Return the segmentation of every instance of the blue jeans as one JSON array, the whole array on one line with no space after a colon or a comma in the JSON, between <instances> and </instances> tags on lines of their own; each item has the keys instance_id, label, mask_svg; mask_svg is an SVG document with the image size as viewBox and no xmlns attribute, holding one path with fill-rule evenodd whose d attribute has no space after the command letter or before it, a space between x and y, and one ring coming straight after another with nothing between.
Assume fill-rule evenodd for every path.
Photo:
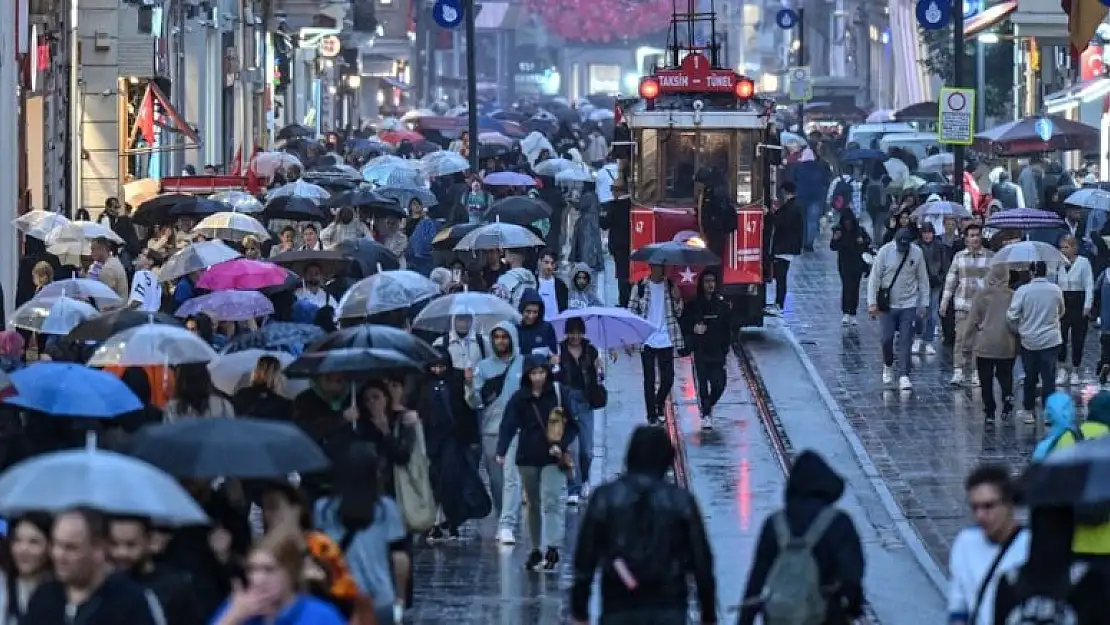
<instances>
[{"instance_id":1,"label":"blue jeans","mask_svg":"<svg viewBox=\"0 0 1110 625\"><path fill-rule=\"evenodd\" d=\"M579 431L577 436L571 444L571 451L575 466L568 484L568 493L572 495L581 495L582 485L589 483L590 468L592 463L594 442L594 410L590 408L582 391L572 390L570 394L571 409L579 425Z\"/></svg>"},{"instance_id":2,"label":"blue jeans","mask_svg":"<svg viewBox=\"0 0 1110 625\"><path fill-rule=\"evenodd\" d=\"M897 333L897 354L899 367L898 376L908 376L910 371L914 321L917 317L917 308L892 308L887 312L881 314L881 343L884 366L893 366L895 357L895 337Z\"/></svg>"},{"instance_id":3,"label":"blue jeans","mask_svg":"<svg viewBox=\"0 0 1110 625\"><path fill-rule=\"evenodd\" d=\"M808 249L813 247L816 239L820 231L820 216L824 209L824 201L814 201L805 204L804 235L803 245Z\"/></svg>"},{"instance_id":4,"label":"blue jeans","mask_svg":"<svg viewBox=\"0 0 1110 625\"><path fill-rule=\"evenodd\" d=\"M1037 350L1020 349L1025 368L1025 377L1023 387L1023 409L1028 410L1033 410L1036 403L1036 388L1039 377L1041 386L1041 404L1043 408L1049 396L1056 391L1055 380L1057 364L1057 358L1060 347L1056 346L1045 349Z\"/></svg>"},{"instance_id":5,"label":"blue jeans","mask_svg":"<svg viewBox=\"0 0 1110 625\"><path fill-rule=\"evenodd\" d=\"M930 343L935 340L937 328L939 323L939 305L943 289L939 286L930 291L930 300L928 309L925 318L916 318L914 324L915 334L915 338L921 338L925 343Z\"/></svg>"}]
</instances>

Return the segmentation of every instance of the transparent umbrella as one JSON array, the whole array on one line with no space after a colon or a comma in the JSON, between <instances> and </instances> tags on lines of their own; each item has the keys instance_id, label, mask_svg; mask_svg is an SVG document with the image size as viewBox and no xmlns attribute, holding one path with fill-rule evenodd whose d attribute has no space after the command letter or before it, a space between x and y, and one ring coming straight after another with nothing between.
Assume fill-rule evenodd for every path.
<instances>
[{"instance_id":1,"label":"transparent umbrella","mask_svg":"<svg viewBox=\"0 0 1110 625\"><path fill-rule=\"evenodd\" d=\"M211 239L217 239L239 243L247 236L252 236L261 241L269 240L270 235L263 224L250 215L233 212L220 212L205 218L193 228L192 234L199 234Z\"/></svg>"},{"instance_id":2,"label":"transparent umbrella","mask_svg":"<svg viewBox=\"0 0 1110 625\"><path fill-rule=\"evenodd\" d=\"M35 297L41 297L63 296L83 300L93 300L99 304L111 304L121 302L122 298L109 286L97 280L86 278L72 278L52 282L43 287Z\"/></svg>"},{"instance_id":3,"label":"transparent umbrella","mask_svg":"<svg viewBox=\"0 0 1110 625\"><path fill-rule=\"evenodd\" d=\"M526 228L518 225L506 223L494 223L483 226L472 231L463 237L456 246L454 250L461 251L525 248L542 246L546 243L542 239Z\"/></svg>"},{"instance_id":4,"label":"transparent umbrella","mask_svg":"<svg viewBox=\"0 0 1110 625\"><path fill-rule=\"evenodd\" d=\"M291 196L302 197L319 200L330 198L330 192L321 186L303 181L304 180L298 180L272 190L266 196L267 201L277 197Z\"/></svg>"},{"instance_id":5,"label":"transparent umbrella","mask_svg":"<svg viewBox=\"0 0 1110 625\"><path fill-rule=\"evenodd\" d=\"M227 204L233 212L250 214L262 212L265 206L250 193L242 191L225 191L219 193L213 194L209 199Z\"/></svg>"},{"instance_id":6,"label":"transparent umbrella","mask_svg":"<svg viewBox=\"0 0 1110 625\"><path fill-rule=\"evenodd\" d=\"M1055 247L1046 243L1034 241L1020 241L1005 246L994 255L991 260L991 265L1003 265L1009 268L1027 268L1032 262L1045 262L1049 267L1050 272L1068 264L1067 258Z\"/></svg>"},{"instance_id":7,"label":"transparent umbrella","mask_svg":"<svg viewBox=\"0 0 1110 625\"><path fill-rule=\"evenodd\" d=\"M173 326L157 324L147 324L125 330L105 340L98 348L88 362L89 366L100 367L115 366L119 367L170 366L192 363L208 363L216 358L217 354L205 341L186 329Z\"/></svg>"},{"instance_id":8,"label":"transparent umbrella","mask_svg":"<svg viewBox=\"0 0 1110 625\"><path fill-rule=\"evenodd\" d=\"M357 319L384 312L409 308L414 304L440 295L441 291L437 284L419 273L406 270L393 270L375 274L356 283L343 296L338 305L337 316L341 319Z\"/></svg>"},{"instance_id":9,"label":"transparent umbrella","mask_svg":"<svg viewBox=\"0 0 1110 625\"><path fill-rule=\"evenodd\" d=\"M456 152L448 151L439 151L427 155L420 160L421 167L426 177L433 178L467 171L469 168L469 163L467 159Z\"/></svg>"},{"instance_id":10,"label":"transparent umbrella","mask_svg":"<svg viewBox=\"0 0 1110 625\"><path fill-rule=\"evenodd\" d=\"M103 238L118 244L124 243L123 239L109 228L98 223L87 221L73 221L55 228L48 233L45 239L49 252L58 256L87 256L91 254L91 244L94 239Z\"/></svg>"},{"instance_id":11,"label":"transparent umbrella","mask_svg":"<svg viewBox=\"0 0 1110 625\"><path fill-rule=\"evenodd\" d=\"M9 323L12 327L41 334L58 335L66 335L79 324L98 315L96 309L83 301L59 295L57 296L37 297L27 302L15 310Z\"/></svg>"},{"instance_id":12,"label":"transparent umbrella","mask_svg":"<svg viewBox=\"0 0 1110 625\"><path fill-rule=\"evenodd\" d=\"M69 224L70 220L61 214L43 210L32 210L12 221L17 230L33 238L43 240L49 232L55 228Z\"/></svg>"},{"instance_id":13,"label":"transparent umbrella","mask_svg":"<svg viewBox=\"0 0 1110 625\"><path fill-rule=\"evenodd\" d=\"M505 321L518 323L521 315L510 303L496 296L484 293L466 292L445 296L431 301L417 316L412 323L414 327L432 332L447 333L453 328L453 321L456 316L472 316L474 323L480 330L488 332L498 323Z\"/></svg>"},{"instance_id":14,"label":"transparent umbrella","mask_svg":"<svg viewBox=\"0 0 1110 625\"><path fill-rule=\"evenodd\" d=\"M190 245L172 255L163 266L159 276L162 281L171 282L191 273L204 270L216 264L241 257L241 254L219 240L195 243Z\"/></svg>"}]
</instances>

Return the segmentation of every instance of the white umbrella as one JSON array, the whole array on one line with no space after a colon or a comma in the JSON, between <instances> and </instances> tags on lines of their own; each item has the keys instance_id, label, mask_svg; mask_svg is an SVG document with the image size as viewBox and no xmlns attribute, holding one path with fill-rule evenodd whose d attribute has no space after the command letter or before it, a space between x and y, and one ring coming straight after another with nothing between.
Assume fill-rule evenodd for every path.
<instances>
[{"instance_id":1,"label":"white umbrella","mask_svg":"<svg viewBox=\"0 0 1110 625\"><path fill-rule=\"evenodd\" d=\"M421 166L424 173L428 178L433 178L467 171L469 168L469 162L466 158L455 152L445 150L430 153L424 156L421 160Z\"/></svg>"},{"instance_id":2,"label":"white umbrella","mask_svg":"<svg viewBox=\"0 0 1110 625\"><path fill-rule=\"evenodd\" d=\"M325 189L318 185L306 182L303 180L298 180L272 190L266 196L267 201L277 197L292 196L320 200L329 198L331 194Z\"/></svg>"},{"instance_id":3,"label":"white umbrella","mask_svg":"<svg viewBox=\"0 0 1110 625\"><path fill-rule=\"evenodd\" d=\"M544 241L529 230L519 225L498 222L481 226L466 234L455 247L455 251L464 251L537 247L544 245Z\"/></svg>"},{"instance_id":4,"label":"white umbrella","mask_svg":"<svg viewBox=\"0 0 1110 625\"><path fill-rule=\"evenodd\" d=\"M211 239L217 239L239 243L246 236L252 236L261 241L269 240L270 235L263 224L253 217L242 213L230 212L221 212L209 216L205 218L192 229L191 234L199 234Z\"/></svg>"},{"instance_id":5,"label":"white umbrella","mask_svg":"<svg viewBox=\"0 0 1110 625\"><path fill-rule=\"evenodd\" d=\"M96 300L98 304L110 304L122 301L121 297L109 286L97 280L86 278L72 278L52 282L43 287L35 297L41 297L62 296L84 300Z\"/></svg>"},{"instance_id":6,"label":"white umbrella","mask_svg":"<svg viewBox=\"0 0 1110 625\"><path fill-rule=\"evenodd\" d=\"M159 275L162 282L171 282L181 277L226 261L241 257L241 254L225 244L223 241L215 240L195 243L189 245L172 255L164 264Z\"/></svg>"},{"instance_id":7,"label":"white umbrella","mask_svg":"<svg viewBox=\"0 0 1110 625\"><path fill-rule=\"evenodd\" d=\"M272 178L277 171L282 170L290 166L294 166L303 167L301 161L293 154L281 152L263 152L255 156L250 163L250 167L255 173L264 178Z\"/></svg>"},{"instance_id":8,"label":"white umbrella","mask_svg":"<svg viewBox=\"0 0 1110 625\"><path fill-rule=\"evenodd\" d=\"M124 244L123 239L109 228L98 223L89 221L71 221L50 231L44 239L49 252L58 256L87 256L91 254L91 244L93 240L100 238L107 239L117 244Z\"/></svg>"},{"instance_id":9,"label":"white umbrella","mask_svg":"<svg viewBox=\"0 0 1110 625\"><path fill-rule=\"evenodd\" d=\"M954 154L945 152L933 155L919 162L918 170L921 172L936 172L947 166L954 166Z\"/></svg>"},{"instance_id":10,"label":"white umbrella","mask_svg":"<svg viewBox=\"0 0 1110 625\"><path fill-rule=\"evenodd\" d=\"M8 324L15 328L41 334L58 335L66 335L79 324L98 315L97 310L87 303L64 296L44 297L40 296L32 299L15 310Z\"/></svg>"},{"instance_id":11,"label":"white umbrella","mask_svg":"<svg viewBox=\"0 0 1110 625\"><path fill-rule=\"evenodd\" d=\"M70 220L61 214L50 211L40 210L33 210L13 220L12 223L18 231L23 233L30 237L43 240L52 229L69 224Z\"/></svg>"},{"instance_id":12,"label":"white umbrella","mask_svg":"<svg viewBox=\"0 0 1110 625\"><path fill-rule=\"evenodd\" d=\"M554 155L555 149L545 135L536 130L525 137L521 142L522 151L529 160L530 163L534 163L540 152L545 149Z\"/></svg>"},{"instance_id":13,"label":"white umbrella","mask_svg":"<svg viewBox=\"0 0 1110 625\"><path fill-rule=\"evenodd\" d=\"M1060 251L1050 244L1034 241L1021 241L1006 245L991 258L991 265L1000 265L1015 266L1019 268L1027 268L1032 262L1046 262L1051 272L1053 268L1059 268L1065 266L1068 261Z\"/></svg>"},{"instance_id":14,"label":"white umbrella","mask_svg":"<svg viewBox=\"0 0 1110 625\"><path fill-rule=\"evenodd\" d=\"M250 378L259 359L264 356L270 356L280 360L282 370L296 359L287 352L256 349L250 349L229 354L222 354L207 365L214 387L229 396L250 385ZM307 382L285 380L283 386L280 390L283 396L292 398L307 386Z\"/></svg>"},{"instance_id":15,"label":"white umbrella","mask_svg":"<svg viewBox=\"0 0 1110 625\"><path fill-rule=\"evenodd\" d=\"M148 518L157 523L174 526L207 524L208 519L203 510L173 477L143 461L105 450L87 448L38 455L18 463L0 475L0 513L10 518L32 511L56 514L83 507L114 515Z\"/></svg>"},{"instance_id":16,"label":"white umbrella","mask_svg":"<svg viewBox=\"0 0 1110 625\"><path fill-rule=\"evenodd\" d=\"M1065 201L1065 204L1092 210L1110 211L1110 191L1094 188L1083 188L1071 193Z\"/></svg>"},{"instance_id":17,"label":"white umbrella","mask_svg":"<svg viewBox=\"0 0 1110 625\"><path fill-rule=\"evenodd\" d=\"M559 172L555 176L556 183L570 183L593 182L595 178L593 173L583 167L575 166Z\"/></svg>"},{"instance_id":18,"label":"white umbrella","mask_svg":"<svg viewBox=\"0 0 1110 625\"><path fill-rule=\"evenodd\" d=\"M439 296L441 292L439 285L419 273L406 270L393 270L378 273L359 281L344 294L338 305L336 315L340 319L358 319L379 313L408 308L418 302Z\"/></svg>"},{"instance_id":19,"label":"white umbrella","mask_svg":"<svg viewBox=\"0 0 1110 625\"><path fill-rule=\"evenodd\" d=\"M575 162L562 158L553 158L534 164L533 171L536 175L549 176L554 176L565 170L576 166Z\"/></svg>"},{"instance_id":20,"label":"white umbrella","mask_svg":"<svg viewBox=\"0 0 1110 625\"><path fill-rule=\"evenodd\" d=\"M908 166L901 159L891 158L883 163L884 167L892 181L901 181L909 178L910 174Z\"/></svg>"},{"instance_id":21,"label":"white umbrella","mask_svg":"<svg viewBox=\"0 0 1110 625\"><path fill-rule=\"evenodd\" d=\"M243 191L225 191L211 195L209 199L227 204L233 212L250 214L262 212L264 208L263 204L250 193Z\"/></svg>"},{"instance_id":22,"label":"white umbrella","mask_svg":"<svg viewBox=\"0 0 1110 625\"><path fill-rule=\"evenodd\" d=\"M192 363L207 363L217 358L217 354L205 341L186 329L174 326L158 324L146 324L121 331L105 340L97 349L88 362L89 366L98 367L119 366L117 367L170 366Z\"/></svg>"}]
</instances>

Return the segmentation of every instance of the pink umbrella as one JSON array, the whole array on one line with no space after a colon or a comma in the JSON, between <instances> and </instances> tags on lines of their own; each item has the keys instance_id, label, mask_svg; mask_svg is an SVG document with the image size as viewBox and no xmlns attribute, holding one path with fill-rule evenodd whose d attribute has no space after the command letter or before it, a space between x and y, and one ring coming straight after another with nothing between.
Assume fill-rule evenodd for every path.
<instances>
[{"instance_id":1,"label":"pink umbrella","mask_svg":"<svg viewBox=\"0 0 1110 625\"><path fill-rule=\"evenodd\" d=\"M238 290L255 290L278 285L284 283L287 273L285 269L272 263L244 258L239 258L214 265L204 272L197 284L198 287L213 291Z\"/></svg>"}]
</instances>

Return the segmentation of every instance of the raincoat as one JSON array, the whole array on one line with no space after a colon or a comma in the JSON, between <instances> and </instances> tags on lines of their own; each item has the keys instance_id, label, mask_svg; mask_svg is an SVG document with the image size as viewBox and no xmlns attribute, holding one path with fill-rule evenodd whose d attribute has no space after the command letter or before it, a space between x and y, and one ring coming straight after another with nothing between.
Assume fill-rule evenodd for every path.
<instances>
[{"instance_id":1,"label":"raincoat","mask_svg":"<svg viewBox=\"0 0 1110 625\"><path fill-rule=\"evenodd\" d=\"M1049 432L1036 446L1033 453L1033 461L1040 461L1045 459L1057 446L1064 435L1068 434L1074 438L1079 431L1079 426L1075 423L1076 409L1073 399L1067 394L1059 391L1054 393L1047 399L1045 409L1045 418L1049 425Z\"/></svg>"},{"instance_id":2,"label":"raincoat","mask_svg":"<svg viewBox=\"0 0 1110 625\"><path fill-rule=\"evenodd\" d=\"M1076 527L1072 545L1072 552L1077 555L1098 556L1101 560L1110 557L1110 522L1101 522L1110 520L1110 509L1106 506L1096 506L1091 509L1077 511ZM1110 392L1102 391L1093 398L1088 405L1087 420L1078 426L1085 440L1099 438L1110 434ZM1076 444L1076 438L1072 431L1065 431L1056 442L1055 449L1065 448ZM1100 562L1105 570L1108 563Z\"/></svg>"},{"instance_id":3,"label":"raincoat","mask_svg":"<svg viewBox=\"0 0 1110 625\"><path fill-rule=\"evenodd\" d=\"M585 263L579 262L573 268L573 272L570 280L568 284L568 309L576 309L604 305L596 293L596 286L593 282L594 271ZM579 289L577 285L577 277L584 273L588 280L587 285L585 289Z\"/></svg>"},{"instance_id":4,"label":"raincoat","mask_svg":"<svg viewBox=\"0 0 1110 625\"><path fill-rule=\"evenodd\" d=\"M601 236L600 219L600 205L596 192L587 190L582 193L578 206L579 216L575 222L571 239L571 246L569 258L570 262L584 264L596 272L604 271L605 262L603 244Z\"/></svg>"}]
</instances>

